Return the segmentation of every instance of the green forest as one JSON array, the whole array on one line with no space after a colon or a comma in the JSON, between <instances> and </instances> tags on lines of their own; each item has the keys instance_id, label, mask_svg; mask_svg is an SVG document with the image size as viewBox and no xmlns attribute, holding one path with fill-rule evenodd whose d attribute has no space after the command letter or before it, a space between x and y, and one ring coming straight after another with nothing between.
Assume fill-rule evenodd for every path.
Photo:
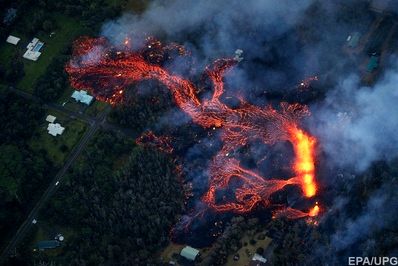
<instances>
[{"instance_id":1,"label":"green forest","mask_svg":"<svg viewBox=\"0 0 398 266\"><path fill-rule=\"evenodd\" d=\"M246 214L217 212L197 204L208 187L208 165L225 140L221 127L201 128L176 106L169 90L156 80L146 80L123 89L123 101L114 106L97 100L86 106L71 99L72 88L64 68L71 58L73 43L79 36L100 36L103 23L116 20L127 11L141 19L150 0L0 0L0 16L10 18L0 22L0 213L0 251L6 247L24 224L30 225L0 265L21 266L92 266L169 265L170 260L179 265L247 265L255 253L265 255L270 265L340 265L348 256L395 256L398 244L398 229L396 225L398 161L387 153L368 160L365 171L333 165L322 142L316 143L316 178L319 183L317 198L296 199L288 186L271 197L276 203L273 208L303 206L303 214L309 205L318 201L322 209L319 218L289 219L274 219L265 199ZM370 1L351 0L329 9L325 1L313 0L302 17L278 17L274 28L284 33L257 30L267 16L255 21L255 29L244 33L244 40L263 37L259 43L245 50L234 77L225 77L226 94L220 99L227 107L243 109L246 104L279 106L279 101L308 104L315 117L322 104L333 106L338 104L332 100L336 89L355 83L355 90L343 93L343 102L349 102L347 110L332 110L324 120L339 120L335 130L342 128L341 120L355 120L365 107L354 110L358 91L367 91L374 83L377 91L384 74L363 72L371 55L377 54L380 66L388 68L395 63L398 39L398 14L370 11ZM212 47L218 40L210 40L201 27L178 32L176 39L198 54L199 61L187 78L198 88L196 92L201 101L212 95L209 77L200 74L215 58L231 56L244 42L233 42L224 52ZM258 165L283 164L283 151L273 157L271 145L245 140L242 148L226 153L227 157L242 159L239 166L255 171ZM198 233L194 230L185 232L186 242L172 241L172 230L187 216L194 218L202 238L210 239L207 246L198 247L201 255L192 263L179 255L182 247L194 243L190 237ZM35 36L44 42L41 58L35 63L22 58L26 45ZM149 132L166 139L173 152L164 152L156 144L138 144L137 139ZM52 137L47 131L46 115L53 115L66 129L62 136ZM55 191L43 204L33 222L26 218L53 183ZM240 186L239 182L217 192L216 201L228 201L226 194ZM211 32L217 32L219 26L216 15L205 21ZM250 29L251 24L234 19L226 22L236 28ZM346 43L355 33L361 38L357 48L350 50ZM40 249L40 242L54 240L60 245L56 248ZM20 37L22 42L14 46L3 41L11 34ZM307 117L300 122L305 130L319 125ZM171 60L161 67L172 74L175 61ZM382 130L397 127L396 121L386 120ZM263 68L267 69L264 76L268 83L264 84L257 76ZM341 79L352 71L359 76L348 81ZM287 87L273 92L273 85L284 82ZM317 83L312 88L308 80L299 79L311 76ZM159 1L161 11L173 1ZM156 26L163 27L174 18L168 17ZM391 142L387 150L394 154L396 143ZM387 114L393 118L397 116L393 107ZM289 30L279 29L283 23L289 23ZM377 101L375 110L382 109L383 103ZM253 121L266 128L267 121ZM355 140L350 139L354 153L357 146ZM227 134L240 134L238 128L232 130ZM240 39L242 31L232 39ZM238 179L233 176L227 185ZM206 54L205 49L217 51ZM353 131L358 135L370 133ZM230 16L238 14L234 9ZM238 116L226 119L242 119ZM342 158L349 155L338 154Z\"/></svg>"},{"instance_id":2,"label":"green forest","mask_svg":"<svg viewBox=\"0 0 398 266\"><path fill-rule=\"evenodd\" d=\"M55 173L53 165L45 150L32 150L28 144L31 138L35 137L33 129L39 126L41 120L44 119L44 111L39 105L8 92L2 91L0 95L0 111L2 115L0 118L0 122L2 129L0 133L0 202L1 206L0 211L0 246L4 245L5 241L21 222L24 215L29 209L33 207L50 178Z\"/></svg>"}]
</instances>

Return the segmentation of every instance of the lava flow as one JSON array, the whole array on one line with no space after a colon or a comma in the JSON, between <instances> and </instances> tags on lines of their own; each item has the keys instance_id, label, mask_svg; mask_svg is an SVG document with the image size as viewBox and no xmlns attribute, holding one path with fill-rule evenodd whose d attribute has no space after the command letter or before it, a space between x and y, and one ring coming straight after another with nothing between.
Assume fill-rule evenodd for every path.
<instances>
[{"instance_id":1,"label":"lava flow","mask_svg":"<svg viewBox=\"0 0 398 266\"><path fill-rule=\"evenodd\" d=\"M167 153L171 153L173 152L173 148L170 143L171 141L170 137L164 136L156 136L152 131L148 131L144 133L141 136L136 139L136 143L139 145L145 145L154 147L163 152Z\"/></svg>"},{"instance_id":2,"label":"lava flow","mask_svg":"<svg viewBox=\"0 0 398 266\"><path fill-rule=\"evenodd\" d=\"M224 92L223 75L238 62L232 59L218 59L213 65L206 68L206 73L209 77L213 85L213 96L207 99L200 100L196 92L196 87L188 80L176 75L172 74L159 64L162 58L162 49L167 49L160 42L156 42L156 63L152 62L146 55L149 44L145 49L134 51L127 49L118 52L103 38L81 38L74 43L73 57L66 67L72 86L79 89L87 89L100 100L106 101L115 105L123 101L123 92L129 85L143 80L154 79L165 85L170 91L177 106L190 116L193 122L205 128L219 128L223 146L212 159L209 168L209 187L202 197L202 201L213 211L224 212L247 213L257 206L262 205L266 207L272 206L270 199L271 195L289 185L295 185L300 186L304 196L310 198L315 196L317 192L317 187L315 179L315 164L314 151L316 140L308 133L301 129L298 123L299 119L310 113L306 107L298 104L281 103L280 108L276 109L270 106L262 107L252 105L242 100L239 108L230 108L219 99ZM292 169L295 175L287 180L279 178L271 178L262 176L253 170L245 169L233 155L239 148L257 140L270 145L280 141L287 141L292 144L295 157ZM286 207L278 214L291 218L312 217L317 215L319 210L318 204L307 212ZM238 179L240 186L234 190L232 199L219 201L218 193L230 187L232 179Z\"/></svg>"}]
</instances>

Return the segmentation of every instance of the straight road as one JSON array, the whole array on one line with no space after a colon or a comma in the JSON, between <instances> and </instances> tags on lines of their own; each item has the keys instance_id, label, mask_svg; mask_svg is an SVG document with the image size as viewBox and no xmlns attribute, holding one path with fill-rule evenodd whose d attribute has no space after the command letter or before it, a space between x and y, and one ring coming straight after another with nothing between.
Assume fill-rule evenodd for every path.
<instances>
[{"instance_id":1,"label":"straight road","mask_svg":"<svg viewBox=\"0 0 398 266\"><path fill-rule=\"evenodd\" d=\"M97 118L92 117L82 113L68 109L63 106L59 104L53 103L45 104L40 98L36 96L18 89L12 87L8 87L9 91L16 93L15 94L43 105L44 109L45 108L56 110L65 114L71 118L75 118L80 120L89 124L93 124ZM136 134L133 130L121 127L117 125L109 123L104 120L101 124L102 129L106 131L112 131L116 133L122 134L129 138L133 138Z\"/></svg>"},{"instance_id":2,"label":"straight road","mask_svg":"<svg viewBox=\"0 0 398 266\"><path fill-rule=\"evenodd\" d=\"M105 122L107 114L110 112L111 108L107 107L103 112L98 115L95 119L91 118L88 121L90 122L90 126L79 142L72 150L63 166L56 175L50 183L48 187L40 199L31 211L24 222L23 222L12 239L3 251L0 256L0 264L2 264L7 257L11 255L11 253L25 236L31 227L33 219L36 219L40 210L54 193L65 176L66 172L84 149L89 141L94 135L100 126ZM28 95L23 96L33 99L34 96L28 94ZM22 92L18 92L19 95Z\"/></svg>"}]
</instances>

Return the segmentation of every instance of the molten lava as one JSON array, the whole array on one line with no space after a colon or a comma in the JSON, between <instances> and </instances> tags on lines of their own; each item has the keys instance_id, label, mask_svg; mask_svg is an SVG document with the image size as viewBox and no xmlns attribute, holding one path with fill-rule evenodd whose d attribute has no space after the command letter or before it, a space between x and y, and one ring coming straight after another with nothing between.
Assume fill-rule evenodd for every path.
<instances>
[{"instance_id":1,"label":"molten lava","mask_svg":"<svg viewBox=\"0 0 398 266\"><path fill-rule=\"evenodd\" d=\"M247 213L259 205L270 206L270 196L288 185L295 185L300 186L305 197L315 197L317 190L315 179L315 161L314 156L315 138L299 127L298 120L309 113L307 107L297 104L281 103L280 109L276 110L272 106L262 107L249 104L242 99L239 108L230 108L219 99L224 92L223 75L238 62L232 59L218 59L213 65L206 68L206 73L209 77L213 85L213 95L208 99L200 100L196 93L197 89L192 82L179 76L172 74L162 67L160 63L164 58L165 51L170 51L170 46L163 46L160 42L150 39L150 43L141 50L137 51L125 50L114 53L114 48L104 39L82 38L75 42L72 60L67 64L66 69L72 86L79 89L87 89L100 100L106 101L114 105L120 103L123 99L124 95L123 91L131 84L148 79L154 79L165 85L170 91L177 106L190 116L193 122L205 128L218 128L223 145L216 155L212 158L209 168L209 187L202 197L202 201L211 209L221 212ZM258 140L270 145L280 141L288 141L292 144L295 157L293 168L295 175L287 180L262 176L255 171L247 169L241 166L239 160L234 157L234 152L251 142ZM292 218L297 218L317 215L320 207L316 206L308 212L293 209L288 207L277 213ZM230 187L232 180L238 180L241 185L233 191L233 198L228 200L218 200L217 193ZM178 54L183 54L184 50L178 46L171 46L177 48ZM165 142L150 135L159 144ZM144 141L145 136L137 141Z\"/></svg>"},{"instance_id":2,"label":"molten lava","mask_svg":"<svg viewBox=\"0 0 398 266\"><path fill-rule=\"evenodd\" d=\"M296 128L292 128L290 131L292 135L291 139L294 147L296 158L294 166L294 170L297 176L301 176L303 193L307 197L313 197L316 193L316 185L314 179L315 173L314 154L313 154L315 142L315 138L310 136L304 132L300 129Z\"/></svg>"},{"instance_id":3,"label":"molten lava","mask_svg":"<svg viewBox=\"0 0 398 266\"><path fill-rule=\"evenodd\" d=\"M148 131L146 132L136 139L136 143L139 145L143 145L150 146L154 147L159 150L166 153L171 153L173 152L173 148L171 144L171 138L166 136L159 136L155 135L152 131Z\"/></svg>"},{"instance_id":4,"label":"molten lava","mask_svg":"<svg viewBox=\"0 0 398 266\"><path fill-rule=\"evenodd\" d=\"M308 214L308 216L313 217L317 216L319 213L320 209L317 203L312 209L311 208Z\"/></svg>"}]
</instances>

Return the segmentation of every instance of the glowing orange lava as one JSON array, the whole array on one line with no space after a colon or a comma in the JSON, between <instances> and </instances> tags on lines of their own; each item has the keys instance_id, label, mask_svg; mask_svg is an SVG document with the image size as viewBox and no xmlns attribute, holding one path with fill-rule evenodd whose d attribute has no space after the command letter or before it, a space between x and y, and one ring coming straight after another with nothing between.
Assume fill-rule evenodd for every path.
<instances>
[{"instance_id":1,"label":"glowing orange lava","mask_svg":"<svg viewBox=\"0 0 398 266\"><path fill-rule=\"evenodd\" d=\"M170 143L171 142L171 138L166 136L156 136L152 131L148 131L146 132L136 139L136 143L139 145L143 145L152 146L163 152L167 153L171 153L173 152L173 148Z\"/></svg>"},{"instance_id":2,"label":"glowing orange lava","mask_svg":"<svg viewBox=\"0 0 398 266\"><path fill-rule=\"evenodd\" d=\"M302 130L297 128L293 128L289 131L292 135L291 140L292 140L296 158L294 166L294 169L297 176L301 177L301 183L304 194L307 197L312 197L316 194L315 173L314 150L315 142L315 138L310 136Z\"/></svg>"},{"instance_id":3,"label":"glowing orange lava","mask_svg":"<svg viewBox=\"0 0 398 266\"><path fill-rule=\"evenodd\" d=\"M308 216L313 217L317 216L319 213L320 209L318 205L317 204L309 211Z\"/></svg>"},{"instance_id":4,"label":"glowing orange lava","mask_svg":"<svg viewBox=\"0 0 398 266\"><path fill-rule=\"evenodd\" d=\"M239 108L230 108L219 99L224 92L223 76L237 61L230 59L220 59L215 61L213 65L206 68L206 72L213 84L213 95L208 99L200 100L196 93L197 89L191 81L170 73L158 64L164 60L164 50L176 49L181 54L186 54L183 48L177 45L165 46L152 38L147 39L150 43L141 50L137 51L126 50L112 53L115 48L110 46L108 42L102 38L94 39L82 38L75 43L72 61L67 64L66 69L73 87L81 89L88 89L97 99L117 104L123 100L124 95L123 91L131 84L148 79L154 79L165 85L170 91L177 106L190 116L193 122L205 128L217 128L220 132L223 145L216 155L212 158L209 168L209 189L202 197L202 201L211 209L221 212L247 213L258 205L271 206L270 196L288 185L295 185L300 186L305 197L315 197L317 190L315 179L315 163L314 150L316 142L314 137L300 128L298 122L301 117L309 114L307 107L297 104L281 103L280 108L276 109L270 106L262 107L249 104L242 99ZM280 141L288 141L292 143L295 156L293 168L295 175L287 180L265 177L255 171L247 169L241 166L239 160L234 157L234 153L240 148L255 140L259 140L267 144L273 144ZM320 208L316 205L309 213L287 207L283 211L279 211L277 215L284 215L290 218L297 218L317 215ZM238 179L240 186L233 191L233 199L217 200L217 193L230 187L232 180ZM85 56L94 51L102 51L98 56ZM156 142L163 143L158 138Z\"/></svg>"}]
</instances>

